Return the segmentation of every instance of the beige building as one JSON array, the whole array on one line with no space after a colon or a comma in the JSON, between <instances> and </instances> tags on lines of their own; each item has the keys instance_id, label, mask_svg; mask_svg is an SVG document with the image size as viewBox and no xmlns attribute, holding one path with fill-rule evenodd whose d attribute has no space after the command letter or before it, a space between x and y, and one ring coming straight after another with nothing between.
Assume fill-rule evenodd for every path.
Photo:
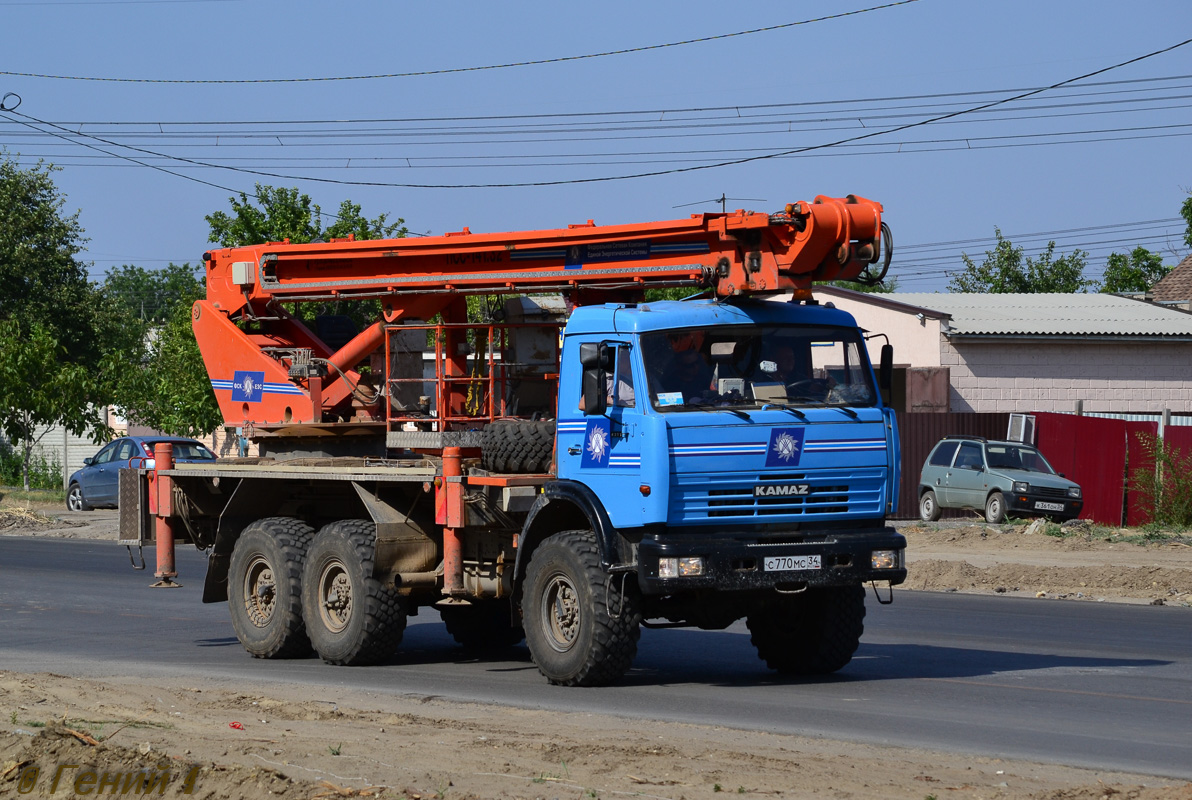
<instances>
[{"instance_id":1,"label":"beige building","mask_svg":"<svg viewBox=\"0 0 1192 800\"><path fill-rule=\"evenodd\" d=\"M912 293L866 294L825 286L816 288L817 299L852 313L862 328L887 335L894 348L896 369L894 406L907 411L1008 412L1044 411L1127 414L1192 414L1192 314L1175 308L1107 294L986 294ZM876 361L883 338L870 339L871 358Z\"/></svg>"}]
</instances>

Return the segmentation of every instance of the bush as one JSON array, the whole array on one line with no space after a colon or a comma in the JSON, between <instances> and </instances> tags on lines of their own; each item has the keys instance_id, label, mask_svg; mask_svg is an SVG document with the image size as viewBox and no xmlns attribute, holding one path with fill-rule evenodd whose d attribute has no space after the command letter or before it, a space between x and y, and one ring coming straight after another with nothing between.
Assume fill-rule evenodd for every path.
<instances>
[{"instance_id":1,"label":"bush","mask_svg":"<svg viewBox=\"0 0 1192 800\"><path fill-rule=\"evenodd\" d=\"M30 458L29 473L30 489L60 490L63 484L62 468L56 459L48 460L36 449ZM21 449L12 447L9 443L0 440L0 485L19 487L23 486L23 459Z\"/></svg>"},{"instance_id":2,"label":"bush","mask_svg":"<svg viewBox=\"0 0 1192 800\"><path fill-rule=\"evenodd\" d=\"M1148 511L1154 524L1162 526L1186 527L1192 525L1192 453L1182 453L1154 435L1138 433L1139 440L1152 466L1146 466L1134 469L1129 477L1132 496L1136 497L1140 507Z\"/></svg>"}]
</instances>

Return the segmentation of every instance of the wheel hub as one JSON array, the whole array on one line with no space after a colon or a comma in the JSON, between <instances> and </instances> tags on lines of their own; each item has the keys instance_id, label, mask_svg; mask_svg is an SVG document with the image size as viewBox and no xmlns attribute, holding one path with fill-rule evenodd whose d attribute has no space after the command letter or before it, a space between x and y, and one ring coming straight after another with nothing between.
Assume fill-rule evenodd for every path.
<instances>
[{"instance_id":1,"label":"wheel hub","mask_svg":"<svg viewBox=\"0 0 1192 800\"><path fill-rule=\"evenodd\" d=\"M249 619L255 626L263 628L267 626L272 618L276 607L276 584L272 567L263 557L258 556L251 561L245 575L244 596L245 608Z\"/></svg>"},{"instance_id":2,"label":"wheel hub","mask_svg":"<svg viewBox=\"0 0 1192 800\"><path fill-rule=\"evenodd\" d=\"M328 630L338 633L348 625L352 612L352 596L350 579L343 565L337 562L326 565L321 574L319 582L320 596L322 600L320 607L320 617Z\"/></svg>"},{"instance_id":3,"label":"wheel hub","mask_svg":"<svg viewBox=\"0 0 1192 800\"><path fill-rule=\"evenodd\" d=\"M549 642L556 651L565 652L572 647L578 635L581 621L579 596L575 586L563 575L552 576L542 601L542 616Z\"/></svg>"}]
</instances>

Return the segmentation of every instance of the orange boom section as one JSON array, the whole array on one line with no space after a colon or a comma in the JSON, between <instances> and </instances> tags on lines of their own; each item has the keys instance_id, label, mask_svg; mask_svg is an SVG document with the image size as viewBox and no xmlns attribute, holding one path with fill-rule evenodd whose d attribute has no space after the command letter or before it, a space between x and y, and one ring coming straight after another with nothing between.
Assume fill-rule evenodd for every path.
<instances>
[{"instance_id":1,"label":"orange boom section","mask_svg":"<svg viewBox=\"0 0 1192 800\"><path fill-rule=\"evenodd\" d=\"M385 323L431 319L436 313L452 323L466 322L462 296L561 292L575 305L609 301L639 301L647 288L686 287L709 290L722 297L792 291L796 299L810 299L814 281L879 280L886 270L869 271L879 260L889 265L890 243L879 203L851 195L844 198L816 197L814 201L791 203L779 214L747 211L693 215L689 219L598 227L590 221L563 229L479 234L465 230L436 237L301 244L272 243L207 252L207 299L194 304L193 327L226 422L320 423L328 418L345 417L359 379L353 368L385 342ZM280 304L295 302L320 302L380 298L383 318L334 351Z\"/></svg>"}]
</instances>

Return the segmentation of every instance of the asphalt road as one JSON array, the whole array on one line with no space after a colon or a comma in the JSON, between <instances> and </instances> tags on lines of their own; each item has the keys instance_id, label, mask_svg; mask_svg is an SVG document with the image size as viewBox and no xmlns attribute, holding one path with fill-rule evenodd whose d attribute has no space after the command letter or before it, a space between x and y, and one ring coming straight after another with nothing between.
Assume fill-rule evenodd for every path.
<instances>
[{"instance_id":1,"label":"asphalt road","mask_svg":"<svg viewBox=\"0 0 1192 800\"><path fill-rule=\"evenodd\" d=\"M929 748L994 757L1019 758L1192 779L1192 611L1181 608L896 591L893 606L880 606L869 597L865 639L851 665L826 679L784 679L768 671L756 656L742 624L725 631L645 630L633 670L619 686L596 689L568 689L547 685L522 646L482 660L456 647L431 610L411 619L401 650L391 665L357 669L333 667L314 659L266 662L250 658L234 639L226 606L200 603L204 561L192 548L179 548L180 590L149 589L153 572L133 572L125 549L108 541L0 538L0 670L46 672L96 678L117 675L208 677L224 685L240 680L305 684L331 698L340 686L404 695L687 722Z\"/></svg>"}]
</instances>

